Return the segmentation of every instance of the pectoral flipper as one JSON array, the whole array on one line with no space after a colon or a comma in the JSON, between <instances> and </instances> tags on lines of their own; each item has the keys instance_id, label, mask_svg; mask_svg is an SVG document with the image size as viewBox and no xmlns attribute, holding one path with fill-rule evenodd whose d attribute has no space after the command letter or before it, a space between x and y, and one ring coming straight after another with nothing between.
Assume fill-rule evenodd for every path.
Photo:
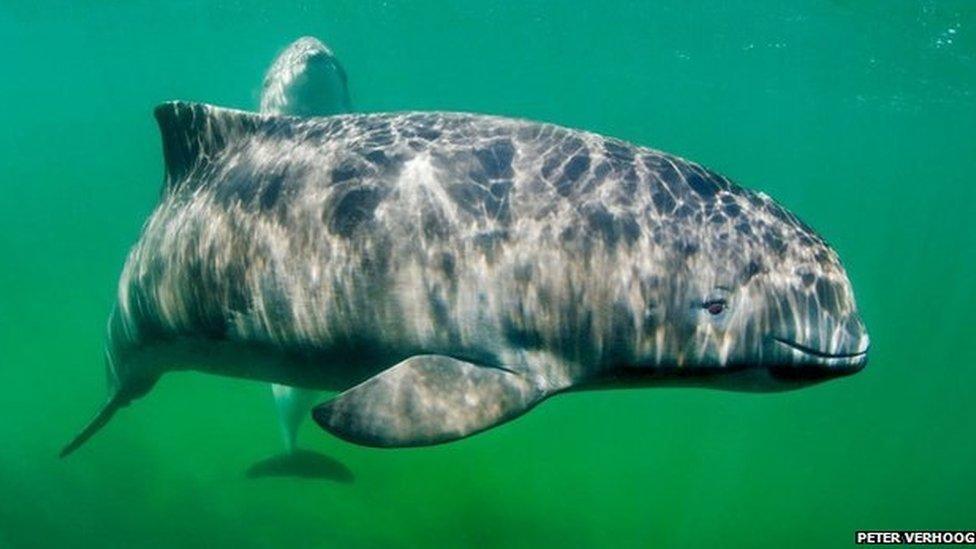
<instances>
[{"instance_id":1,"label":"pectoral flipper","mask_svg":"<svg viewBox=\"0 0 976 549\"><path fill-rule=\"evenodd\" d=\"M419 355L410 358L350 389L313 410L313 417L324 429L348 441L368 446L389 447L421 446L453 441L490 428L510 420L526 412L546 396L546 392L529 376L502 368L481 365L441 355Z\"/></svg>"}]
</instances>

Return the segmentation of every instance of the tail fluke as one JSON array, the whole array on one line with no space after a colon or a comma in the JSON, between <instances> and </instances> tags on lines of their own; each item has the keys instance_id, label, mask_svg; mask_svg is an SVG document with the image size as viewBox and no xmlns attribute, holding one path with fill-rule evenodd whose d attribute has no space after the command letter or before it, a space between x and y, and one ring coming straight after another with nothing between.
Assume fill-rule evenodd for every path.
<instances>
[{"instance_id":1,"label":"tail fluke","mask_svg":"<svg viewBox=\"0 0 976 549\"><path fill-rule=\"evenodd\" d=\"M293 451L273 456L256 463L247 470L246 477L251 479L277 477L330 480L335 482L350 483L354 481L354 475L344 464L332 458L312 451L298 449Z\"/></svg>"},{"instance_id":2,"label":"tail fluke","mask_svg":"<svg viewBox=\"0 0 976 549\"><path fill-rule=\"evenodd\" d=\"M75 451L104 426L123 405L123 400L117 392L105 404L98 412L95 416L60 452L59 457L63 458L69 455Z\"/></svg>"}]
</instances>

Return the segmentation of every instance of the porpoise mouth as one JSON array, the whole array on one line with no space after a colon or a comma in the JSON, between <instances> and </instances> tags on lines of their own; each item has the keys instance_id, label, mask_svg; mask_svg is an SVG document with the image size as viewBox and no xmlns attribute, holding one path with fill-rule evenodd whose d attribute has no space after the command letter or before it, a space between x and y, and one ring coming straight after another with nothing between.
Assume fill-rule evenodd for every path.
<instances>
[{"instance_id":1,"label":"porpoise mouth","mask_svg":"<svg viewBox=\"0 0 976 549\"><path fill-rule=\"evenodd\" d=\"M868 347L861 351L848 353L829 353L800 344L796 342L773 336L773 340L787 347L815 357L827 359L832 359L855 358L865 356L868 351Z\"/></svg>"}]
</instances>

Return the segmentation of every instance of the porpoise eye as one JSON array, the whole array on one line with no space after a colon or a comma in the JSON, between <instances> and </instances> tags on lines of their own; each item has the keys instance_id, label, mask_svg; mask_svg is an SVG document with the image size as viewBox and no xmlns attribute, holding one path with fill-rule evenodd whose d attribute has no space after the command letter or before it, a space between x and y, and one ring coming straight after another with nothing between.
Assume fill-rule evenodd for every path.
<instances>
[{"instance_id":1,"label":"porpoise eye","mask_svg":"<svg viewBox=\"0 0 976 549\"><path fill-rule=\"evenodd\" d=\"M713 316L721 314L725 309L727 305L725 300L719 299L707 301L703 304L703 308L707 310Z\"/></svg>"}]
</instances>

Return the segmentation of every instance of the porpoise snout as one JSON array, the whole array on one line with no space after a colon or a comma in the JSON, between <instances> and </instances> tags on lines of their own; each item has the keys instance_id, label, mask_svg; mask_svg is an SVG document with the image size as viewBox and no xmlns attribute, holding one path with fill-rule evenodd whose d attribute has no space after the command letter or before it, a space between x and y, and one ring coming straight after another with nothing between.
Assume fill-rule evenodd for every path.
<instances>
[{"instance_id":1,"label":"porpoise snout","mask_svg":"<svg viewBox=\"0 0 976 549\"><path fill-rule=\"evenodd\" d=\"M867 365L870 340L866 327L857 312L853 312L840 319L830 318L821 319L816 326L810 326L790 334L770 336L771 351L776 358L769 368L771 376L781 379L804 379L815 380L846 376L860 371Z\"/></svg>"}]
</instances>

